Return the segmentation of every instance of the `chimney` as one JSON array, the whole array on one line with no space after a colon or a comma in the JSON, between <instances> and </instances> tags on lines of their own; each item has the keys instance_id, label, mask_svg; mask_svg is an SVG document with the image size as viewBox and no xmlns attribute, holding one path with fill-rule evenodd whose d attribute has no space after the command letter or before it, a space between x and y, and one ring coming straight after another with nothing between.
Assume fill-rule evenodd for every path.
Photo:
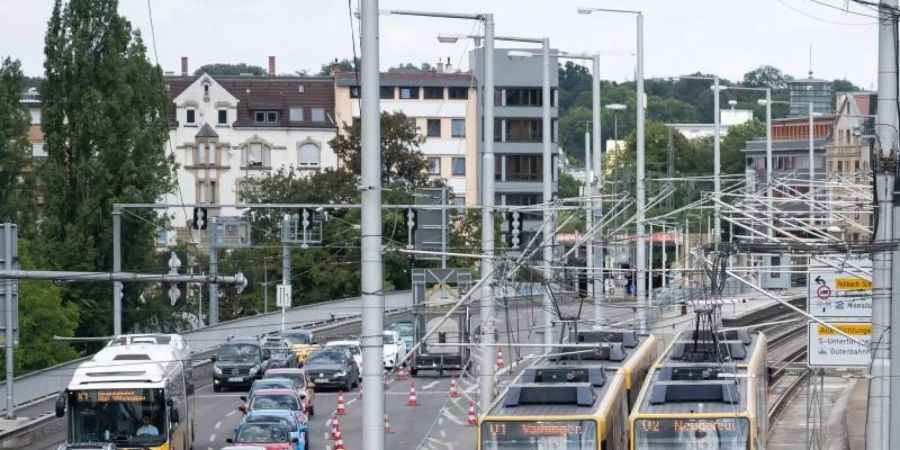
<instances>
[{"instance_id":1,"label":"chimney","mask_svg":"<svg viewBox=\"0 0 900 450\"><path fill-rule=\"evenodd\" d=\"M184 56L182 57L181 58L181 72L182 76L188 76L188 57Z\"/></svg>"},{"instance_id":2,"label":"chimney","mask_svg":"<svg viewBox=\"0 0 900 450\"><path fill-rule=\"evenodd\" d=\"M276 75L275 60L275 56L269 56L268 63L269 76L274 76Z\"/></svg>"}]
</instances>

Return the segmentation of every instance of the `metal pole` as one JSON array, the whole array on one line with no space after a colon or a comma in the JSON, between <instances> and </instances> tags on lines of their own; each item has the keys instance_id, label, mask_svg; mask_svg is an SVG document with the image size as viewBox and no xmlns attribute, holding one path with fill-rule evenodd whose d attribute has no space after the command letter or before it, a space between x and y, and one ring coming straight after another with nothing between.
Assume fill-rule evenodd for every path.
<instances>
[{"instance_id":1,"label":"metal pole","mask_svg":"<svg viewBox=\"0 0 900 450\"><path fill-rule=\"evenodd\" d=\"M586 224L585 228L588 233L593 229L593 221L594 217L593 204L593 181L594 177L593 170L591 150L591 133L587 121L585 124L584 143L585 155L585 179L586 211L585 218ZM594 302L594 318L598 323L602 308L598 305L597 301L594 297L596 290L593 282L589 281L594 279L594 253L593 237L588 235L586 245L586 253L585 260L587 275L589 280L587 288L588 297Z\"/></svg>"},{"instance_id":2,"label":"metal pole","mask_svg":"<svg viewBox=\"0 0 900 450\"><path fill-rule=\"evenodd\" d=\"M644 302L647 298L646 289L646 247L645 224L645 206L646 202L645 181L645 139L644 76L644 70L643 17L642 13L637 13L637 53L636 96L637 122L636 129L637 177L636 196L637 206L636 231L637 237L636 242L637 246L636 250L637 278L636 291L638 303ZM640 308L640 331L646 331L646 308Z\"/></svg>"},{"instance_id":3,"label":"metal pole","mask_svg":"<svg viewBox=\"0 0 900 450\"><path fill-rule=\"evenodd\" d=\"M718 75L714 79L714 195L716 199L721 199L721 138L720 103L720 81ZM714 238L717 243L721 238L721 230L720 205L714 204Z\"/></svg>"},{"instance_id":4,"label":"metal pole","mask_svg":"<svg viewBox=\"0 0 900 450\"><path fill-rule=\"evenodd\" d=\"M653 303L653 290L654 286L653 273L653 255L654 251L653 232L653 224L649 222L648 227L648 272L649 276L648 285L648 296L650 305L654 304Z\"/></svg>"},{"instance_id":5,"label":"metal pole","mask_svg":"<svg viewBox=\"0 0 900 450\"><path fill-rule=\"evenodd\" d=\"M494 213L493 209L495 201L494 181L495 161L493 149L494 143L494 23L493 14L485 14L484 19L485 32L484 53L484 87L482 93L482 102L484 106L484 136L482 182L482 203L484 207L482 217L482 252L486 258L481 261L481 275L484 280L480 296L481 340L483 344L480 364L479 395L479 407L482 414L487 412L494 396L494 346L495 314L494 307L494 262L491 258L494 254Z\"/></svg>"},{"instance_id":6,"label":"metal pole","mask_svg":"<svg viewBox=\"0 0 900 450\"><path fill-rule=\"evenodd\" d=\"M218 274L217 247L218 229L217 218L214 216L209 218L210 220L208 225L209 233L209 252L210 250L209 261L210 267L209 271L210 277L216 278ZM207 322L210 326L218 323L219 312L218 303L218 284L214 282L209 284L209 291L208 295L209 299L209 319Z\"/></svg>"},{"instance_id":7,"label":"metal pole","mask_svg":"<svg viewBox=\"0 0 900 450\"><path fill-rule=\"evenodd\" d=\"M814 191L815 187L814 182L815 165L814 154L814 113L813 102L809 102L808 107L809 117L808 122L809 126L808 133L809 152L808 181L809 199L810 223L810 227L814 226L814 202L815 198Z\"/></svg>"},{"instance_id":8,"label":"metal pole","mask_svg":"<svg viewBox=\"0 0 900 450\"><path fill-rule=\"evenodd\" d=\"M603 180L603 165L601 116L602 118L600 64L600 54L592 56L593 72L592 98L593 130L594 159L593 166L596 175L596 183L591 190L592 194L591 202L593 214L596 214L597 220L602 222L603 212L603 204L602 197L593 205L593 193L602 192ZM593 256L593 267L598 270L592 274L594 294L599 298L593 298L595 305L595 319L605 319L605 293L604 270L605 263L604 252L606 246L595 249ZM599 236L602 243L603 237L603 231L601 226L591 238L591 247L594 247L595 237Z\"/></svg>"},{"instance_id":9,"label":"metal pole","mask_svg":"<svg viewBox=\"0 0 900 450\"><path fill-rule=\"evenodd\" d=\"M268 312L268 286L269 286L267 274L267 258L265 257L263 258L264 268L264 314Z\"/></svg>"},{"instance_id":10,"label":"metal pole","mask_svg":"<svg viewBox=\"0 0 900 450\"><path fill-rule=\"evenodd\" d=\"M363 380L368 392L363 401L363 421L362 440L368 450L383 450L385 445L383 418L385 409L383 367L383 325L384 303L383 294L381 188L381 144L379 88L380 84L379 61L379 0L361 0L361 48L362 52L361 89L361 137L362 147L361 178L361 260L362 331L361 342L364 356L363 367Z\"/></svg>"},{"instance_id":11,"label":"metal pole","mask_svg":"<svg viewBox=\"0 0 900 450\"><path fill-rule=\"evenodd\" d=\"M875 197L877 201L877 223L873 254L873 312L872 316L874 349L871 370L866 427L866 449L888 449L892 445L900 445L900 428L896 434L889 431L900 419L900 413L891 415L891 409L900 399L896 395L900 390L900 367L892 366L893 351L891 344L896 331L891 326L894 315L900 308L891 309L892 293L892 275L897 272L893 264L900 263L891 253L880 249L879 244L883 246L893 240L893 189L895 174L884 161L892 157L897 143L896 136L898 120L896 107L898 74L896 69L897 21L895 14L898 0L880 0L878 78L878 121L876 125L877 141L879 145L878 160L871 163L875 173ZM894 411L900 411L900 406L895 406Z\"/></svg>"},{"instance_id":12,"label":"metal pole","mask_svg":"<svg viewBox=\"0 0 900 450\"><path fill-rule=\"evenodd\" d=\"M662 288L666 288L667 284L666 280L667 276L667 243L666 224L662 222L661 227L662 229L663 239L661 257L661 272L662 276L661 285Z\"/></svg>"},{"instance_id":13,"label":"metal pole","mask_svg":"<svg viewBox=\"0 0 900 450\"><path fill-rule=\"evenodd\" d=\"M121 229L121 210L115 207L112 212L113 220L113 272L119 272L122 270ZM119 282L114 282L113 285L113 334L117 336L122 334L122 305L123 285Z\"/></svg>"},{"instance_id":14,"label":"metal pole","mask_svg":"<svg viewBox=\"0 0 900 450\"><path fill-rule=\"evenodd\" d=\"M542 38L542 130L543 156L542 173L543 201L544 205L543 214L544 231L542 233L543 243L543 277L546 284L543 290L542 297L543 341L545 345L545 352L550 353L553 342L553 307L550 292L550 284L552 280L552 273L553 247L555 228L551 201L552 197L552 138L550 73L549 38Z\"/></svg>"},{"instance_id":15,"label":"metal pole","mask_svg":"<svg viewBox=\"0 0 900 450\"><path fill-rule=\"evenodd\" d=\"M15 319L13 313L14 306L13 291L14 280L10 279L4 280L5 294L5 318L6 322L5 337L6 392L6 415L7 419L15 419L14 388L14 349L15 345L14 322ZM12 257L13 238L12 231L13 225L10 223L5 223L3 232L4 246L4 268L7 270L13 270Z\"/></svg>"},{"instance_id":16,"label":"metal pole","mask_svg":"<svg viewBox=\"0 0 900 450\"><path fill-rule=\"evenodd\" d=\"M772 108L771 89L766 87L766 167L766 182L769 187L767 191L769 199L772 195L772 190L771 186L772 182L773 165L772 144L772 113L771 106Z\"/></svg>"},{"instance_id":17,"label":"metal pole","mask_svg":"<svg viewBox=\"0 0 900 450\"><path fill-rule=\"evenodd\" d=\"M448 209L441 209L441 252L448 252L447 231L448 224L447 221ZM444 187L441 191L441 205L444 206L448 205L447 190ZM441 269L447 269L447 260L449 258L445 255L441 255Z\"/></svg>"},{"instance_id":18,"label":"metal pole","mask_svg":"<svg viewBox=\"0 0 900 450\"><path fill-rule=\"evenodd\" d=\"M291 251L289 243L290 222L291 218L289 214L284 214L282 224L282 281L283 287L285 293L291 292L291 295L287 295L287 302L283 302L281 306L281 328L282 334L285 330L286 314L286 309L292 298L292 293L290 288L291 282Z\"/></svg>"}]
</instances>

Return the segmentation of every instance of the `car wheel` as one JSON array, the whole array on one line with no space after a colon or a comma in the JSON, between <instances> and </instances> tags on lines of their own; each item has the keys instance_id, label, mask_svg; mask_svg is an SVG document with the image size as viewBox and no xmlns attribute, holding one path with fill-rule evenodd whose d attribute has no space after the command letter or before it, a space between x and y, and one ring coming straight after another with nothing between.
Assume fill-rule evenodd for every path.
<instances>
[{"instance_id":1,"label":"car wheel","mask_svg":"<svg viewBox=\"0 0 900 450\"><path fill-rule=\"evenodd\" d=\"M220 392L221 390L221 386L214 384L213 387L214 392Z\"/></svg>"}]
</instances>

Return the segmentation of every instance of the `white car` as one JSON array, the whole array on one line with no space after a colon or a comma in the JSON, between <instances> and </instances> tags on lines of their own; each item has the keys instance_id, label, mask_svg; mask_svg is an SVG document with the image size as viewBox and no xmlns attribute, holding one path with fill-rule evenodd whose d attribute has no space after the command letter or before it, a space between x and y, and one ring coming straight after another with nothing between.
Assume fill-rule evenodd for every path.
<instances>
[{"instance_id":1,"label":"white car","mask_svg":"<svg viewBox=\"0 0 900 450\"><path fill-rule=\"evenodd\" d=\"M384 364L385 368L392 369L396 367L398 362L406 355L407 350L404 342L397 331L386 331L383 332L384 344Z\"/></svg>"},{"instance_id":2,"label":"white car","mask_svg":"<svg viewBox=\"0 0 900 450\"><path fill-rule=\"evenodd\" d=\"M331 341L325 344L325 348L346 348L350 353L360 370L363 366L363 357L361 351L360 340L340 340L338 341Z\"/></svg>"}]
</instances>

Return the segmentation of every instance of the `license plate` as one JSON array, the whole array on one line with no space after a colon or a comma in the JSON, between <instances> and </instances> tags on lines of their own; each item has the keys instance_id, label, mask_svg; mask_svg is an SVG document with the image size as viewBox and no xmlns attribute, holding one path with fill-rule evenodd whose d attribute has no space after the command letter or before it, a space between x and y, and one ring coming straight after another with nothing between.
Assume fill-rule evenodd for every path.
<instances>
[{"instance_id":1,"label":"license plate","mask_svg":"<svg viewBox=\"0 0 900 450\"><path fill-rule=\"evenodd\" d=\"M329 380L326 378L318 378L313 382L318 383L328 383Z\"/></svg>"},{"instance_id":2,"label":"license plate","mask_svg":"<svg viewBox=\"0 0 900 450\"><path fill-rule=\"evenodd\" d=\"M243 378L241 377L232 377L227 379L229 380L227 381L232 382L242 382L243 380Z\"/></svg>"}]
</instances>

